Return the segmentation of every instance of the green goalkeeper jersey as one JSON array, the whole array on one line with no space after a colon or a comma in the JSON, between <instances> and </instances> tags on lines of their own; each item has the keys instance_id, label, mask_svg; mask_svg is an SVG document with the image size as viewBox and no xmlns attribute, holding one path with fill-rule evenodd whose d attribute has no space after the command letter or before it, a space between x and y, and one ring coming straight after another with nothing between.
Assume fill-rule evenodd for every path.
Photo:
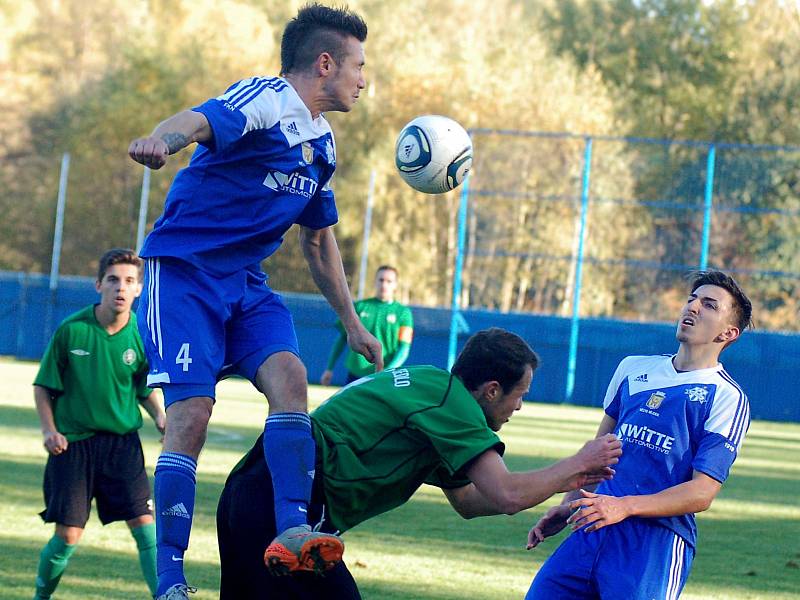
<instances>
[{"instance_id":1,"label":"green goalkeeper jersey","mask_svg":"<svg viewBox=\"0 0 800 600\"><path fill-rule=\"evenodd\" d=\"M406 502L423 482L446 489L469 484L465 471L475 458L492 447L502 454L504 445L489 427L478 403L459 380L446 371L430 366L415 366L389 370L361 379L340 390L312 413L313 430L318 452L317 460L323 472L324 492L331 522L342 532L371 517L385 512Z\"/></svg>"},{"instance_id":2,"label":"green goalkeeper jersey","mask_svg":"<svg viewBox=\"0 0 800 600\"><path fill-rule=\"evenodd\" d=\"M390 365L402 342L411 343L413 335L413 319L411 311L408 307L398 302L383 302L377 298L370 298L354 302L355 310L365 328L376 337L382 346L384 363ZM363 376L374 372L375 368L364 356L349 349L344 363L349 373L358 376ZM336 325L341 335L345 335L345 330L339 320Z\"/></svg>"},{"instance_id":3,"label":"green goalkeeper jersey","mask_svg":"<svg viewBox=\"0 0 800 600\"><path fill-rule=\"evenodd\" d=\"M92 305L68 317L57 329L50 342L42 359L34 384L47 388L53 396L53 409L56 428L70 441L85 439L100 431L121 434L125 434L138 429L143 425L138 400L148 398L150 391L145 384L148 368L137 327L135 314L131 313L129 323L115 334L109 334L96 319Z\"/></svg>"}]
</instances>

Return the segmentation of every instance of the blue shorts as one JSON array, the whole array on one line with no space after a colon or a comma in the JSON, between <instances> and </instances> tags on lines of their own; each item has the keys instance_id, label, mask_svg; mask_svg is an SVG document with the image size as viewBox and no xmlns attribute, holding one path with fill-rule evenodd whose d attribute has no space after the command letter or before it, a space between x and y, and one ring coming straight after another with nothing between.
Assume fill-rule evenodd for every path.
<instances>
[{"instance_id":1,"label":"blue shorts","mask_svg":"<svg viewBox=\"0 0 800 600\"><path fill-rule=\"evenodd\" d=\"M694 548L669 529L644 519L632 518L590 533L579 531L570 534L543 565L535 577L526 596L526 600L577 600L582 599L673 600L678 598L688 577L694 555Z\"/></svg>"},{"instance_id":2,"label":"blue shorts","mask_svg":"<svg viewBox=\"0 0 800 600\"><path fill-rule=\"evenodd\" d=\"M216 277L180 259L162 257L146 259L144 290L137 311L137 321L149 363L148 386L162 388L167 406L178 400L199 396L215 397L215 383L225 375L238 374L254 382L257 369L267 357L277 352L287 351L299 356L298 344L291 316L280 297L267 286L265 274L254 266L225 277Z\"/></svg>"}]
</instances>

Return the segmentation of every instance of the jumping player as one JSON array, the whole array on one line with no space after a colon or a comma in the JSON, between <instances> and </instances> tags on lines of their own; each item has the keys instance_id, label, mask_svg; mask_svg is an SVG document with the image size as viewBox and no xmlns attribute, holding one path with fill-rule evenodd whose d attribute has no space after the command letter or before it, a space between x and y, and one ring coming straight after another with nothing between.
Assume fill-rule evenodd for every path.
<instances>
[{"instance_id":1,"label":"jumping player","mask_svg":"<svg viewBox=\"0 0 800 600\"><path fill-rule=\"evenodd\" d=\"M504 513L512 514L536 505L561 490L570 489L609 478L621 452L619 440L611 434L587 443L577 454L541 470L509 473L502 458L504 446L496 434L519 408L539 360L523 339L507 331L495 328L479 332L470 338L453 366L452 374L431 366L412 366L369 375L345 387L312 413L313 430L318 452L310 515L324 531L347 530L369 518L402 505L424 481L441 488L455 510L465 518ZM263 561L265 542L276 529L270 511L253 510L254 506L273 503L270 469L261 458L262 445L258 442L228 478L218 506L217 523L221 562L221 599L226 600L267 600L350 600L361 598L354 580L342 562L322 577L310 575L289 578L271 576Z\"/></svg>"},{"instance_id":2,"label":"jumping player","mask_svg":"<svg viewBox=\"0 0 800 600\"><path fill-rule=\"evenodd\" d=\"M627 357L620 363L610 383L604 401L605 414L598 431L598 437L615 431L625 449L613 480L602 482L594 492L584 489L566 494L562 504L549 510L528 534L529 550L570 524L573 531L539 570L526 596L528 600L619 598L641 600L678 598L688 577L697 545L694 513L708 509L728 475L750 423L749 399L718 361L720 353L751 325L751 303L732 277L716 270L694 274L690 294L678 320L676 337L680 344L676 355Z\"/></svg>"},{"instance_id":3,"label":"jumping player","mask_svg":"<svg viewBox=\"0 0 800 600\"><path fill-rule=\"evenodd\" d=\"M94 498L102 524L125 520L136 542L143 574L152 595L156 586L156 534L150 499L151 495L138 430L142 425L140 403L152 418L160 432L164 433L165 417L157 392L146 387L147 363L131 305L141 292L142 260L131 249L111 249L100 258L96 286L101 301L72 314L59 325L44 354L34 384L34 397L42 428L44 446L48 453L44 482L46 508L41 514L44 522L55 522L55 533L41 551L37 575L35 600L50 599L83 533Z\"/></svg>"},{"instance_id":4,"label":"jumping player","mask_svg":"<svg viewBox=\"0 0 800 600\"><path fill-rule=\"evenodd\" d=\"M188 167L175 176L163 211L141 252L147 258L145 288L147 292L139 307L140 323L151 367L148 384L163 387L169 421L163 450L156 467L155 486L159 584L158 597L162 600L186 598L189 591L183 572L183 559L188 543L194 509L196 468L215 398L215 382L224 373L239 373L250 380L269 400L263 451L274 478L276 537L269 549L268 561L277 571L327 568L340 559L344 546L336 536L311 531L306 522L314 465L314 446L307 409L307 375L300 359L292 320L280 297L269 289L259 263L278 249L287 230L296 222L300 227L300 242L314 280L342 321L351 348L382 369L381 344L363 328L354 310L332 226L338 218L330 183L336 164L335 143L322 111L350 111L366 84L362 73L367 26L357 14L314 4L302 8L284 31L281 47L282 77L252 77L232 85L224 94L161 122L149 137L132 141L128 153L136 161L155 169L164 165L167 158L192 142L200 143Z\"/></svg>"}]
</instances>

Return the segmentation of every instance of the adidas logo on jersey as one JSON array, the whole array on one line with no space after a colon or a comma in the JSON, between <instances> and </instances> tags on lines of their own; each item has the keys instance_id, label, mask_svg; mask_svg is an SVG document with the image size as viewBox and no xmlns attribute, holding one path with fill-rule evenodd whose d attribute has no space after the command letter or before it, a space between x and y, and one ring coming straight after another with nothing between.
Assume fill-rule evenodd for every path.
<instances>
[{"instance_id":1,"label":"adidas logo on jersey","mask_svg":"<svg viewBox=\"0 0 800 600\"><path fill-rule=\"evenodd\" d=\"M162 512L162 516L167 516L178 517L187 519L191 519L191 517L183 503L178 503L172 507Z\"/></svg>"},{"instance_id":2,"label":"adidas logo on jersey","mask_svg":"<svg viewBox=\"0 0 800 600\"><path fill-rule=\"evenodd\" d=\"M300 132L295 122L293 121L286 127L286 131L296 136L300 136Z\"/></svg>"},{"instance_id":3,"label":"adidas logo on jersey","mask_svg":"<svg viewBox=\"0 0 800 600\"><path fill-rule=\"evenodd\" d=\"M634 379L634 382L642 382L647 383L648 381L648 376L647 374L643 374L638 376Z\"/></svg>"}]
</instances>

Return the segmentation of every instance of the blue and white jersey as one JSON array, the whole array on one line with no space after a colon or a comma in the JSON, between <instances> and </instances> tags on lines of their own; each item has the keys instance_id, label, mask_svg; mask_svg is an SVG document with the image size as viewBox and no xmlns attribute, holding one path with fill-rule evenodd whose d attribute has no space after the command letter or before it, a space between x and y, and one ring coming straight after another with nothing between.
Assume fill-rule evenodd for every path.
<instances>
[{"instance_id":1,"label":"blue and white jersey","mask_svg":"<svg viewBox=\"0 0 800 600\"><path fill-rule=\"evenodd\" d=\"M604 402L605 413L617 421L615 432L623 443L623 452L614 478L599 485L596 492L616 496L653 494L691 480L694 470L701 472L720 482L725 482L750 423L750 411L747 396L720 364L712 368L677 373L672 362L672 356L632 356L624 359L619 365L609 385ZM694 547L696 540L696 526L693 514L656 519Z\"/></svg>"},{"instance_id":2,"label":"blue and white jersey","mask_svg":"<svg viewBox=\"0 0 800 600\"><path fill-rule=\"evenodd\" d=\"M226 275L259 262L277 250L286 231L295 223L314 229L320 229L337 223L338 215L329 183L336 166L335 142L330 126L321 114L315 119L291 85L285 79L253 77L236 83L223 94L192 109L205 115L213 132L211 140L197 147L188 166L177 174L166 199L165 209L145 242L141 255L146 257L167 256L181 258L217 275Z\"/></svg>"}]
</instances>

